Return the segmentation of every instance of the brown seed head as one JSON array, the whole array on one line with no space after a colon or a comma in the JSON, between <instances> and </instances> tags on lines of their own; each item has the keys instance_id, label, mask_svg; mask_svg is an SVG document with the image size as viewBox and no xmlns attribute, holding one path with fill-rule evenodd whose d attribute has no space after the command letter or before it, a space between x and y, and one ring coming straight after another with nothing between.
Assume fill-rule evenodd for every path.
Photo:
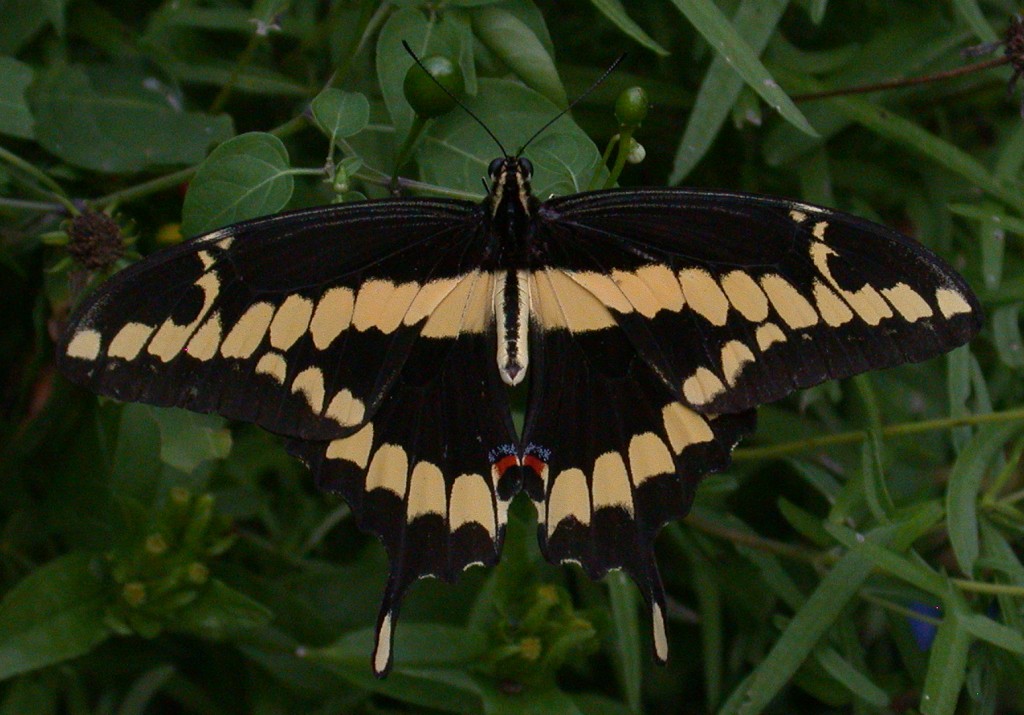
<instances>
[{"instance_id":1,"label":"brown seed head","mask_svg":"<svg viewBox=\"0 0 1024 715\"><path fill-rule=\"evenodd\" d=\"M110 217L103 213L88 210L73 218L68 229L69 242L67 248L69 254L78 264L91 271L99 271L109 268L124 255L125 250L124 239L119 225Z\"/></svg>"}]
</instances>

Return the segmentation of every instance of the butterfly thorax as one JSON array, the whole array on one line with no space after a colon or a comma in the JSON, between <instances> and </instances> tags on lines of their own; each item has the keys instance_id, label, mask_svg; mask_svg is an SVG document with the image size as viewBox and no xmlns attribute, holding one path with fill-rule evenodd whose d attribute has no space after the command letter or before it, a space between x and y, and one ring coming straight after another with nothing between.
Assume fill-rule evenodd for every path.
<instances>
[{"instance_id":1,"label":"butterfly thorax","mask_svg":"<svg viewBox=\"0 0 1024 715\"><path fill-rule=\"evenodd\" d=\"M490 168L491 188L485 203L489 216L488 227L495 267L506 269L527 269L536 248L533 244L533 224L538 202L532 194L530 183L532 167L527 160L509 157L492 161Z\"/></svg>"},{"instance_id":2,"label":"butterfly thorax","mask_svg":"<svg viewBox=\"0 0 1024 715\"><path fill-rule=\"evenodd\" d=\"M515 157L505 157L494 160L489 167L492 186L485 204L489 212L488 231L494 268L493 306L496 323L496 355L499 371L503 381L510 386L518 385L525 378L528 359L528 340L531 303L529 269L539 249L534 244L535 213L539 203L531 192L530 181L532 166L528 160Z\"/></svg>"}]
</instances>

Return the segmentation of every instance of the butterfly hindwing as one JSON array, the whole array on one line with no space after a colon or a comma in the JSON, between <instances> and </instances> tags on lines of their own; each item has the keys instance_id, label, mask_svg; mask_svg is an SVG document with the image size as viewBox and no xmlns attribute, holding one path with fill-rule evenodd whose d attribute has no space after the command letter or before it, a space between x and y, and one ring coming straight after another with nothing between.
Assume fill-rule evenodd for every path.
<instances>
[{"instance_id":1,"label":"butterfly hindwing","mask_svg":"<svg viewBox=\"0 0 1024 715\"><path fill-rule=\"evenodd\" d=\"M514 432L507 400L493 360L493 323L488 333L464 332L456 338L418 339L402 371L370 423L353 435L328 442L293 441L288 449L308 463L322 489L341 493L351 506L361 528L380 536L389 556L391 571L380 613L374 667L378 675L388 671L391 658L391 637L402 598L409 585L418 578L432 576L451 581L470 564L495 564L500 550L509 502L519 487L517 470L494 470L496 445L514 455ZM490 296L491 276L482 272L476 290Z\"/></svg>"},{"instance_id":2,"label":"butterfly hindwing","mask_svg":"<svg viewBox=\"0 0 1024 715\"><path fill-rule=\"evenodd\" d=\"M254 422L274 432L309 439L328 439L352 431L371 417L422 331L453 336L452 323L461 313L479 258L477 207L462 201L389 201L294 212L243 223L192 240L122 271L82 303L57 351L63 371L75 381L117 399L177 406Z\"/></svg>"},{"instance_id":3,"label":"butterfly hindwing","mask_svg":"<svg viewBox=\"0 0 1024 715\"><path fill-rule=\"evenodd\" d=\"M654 558L654 539L663 524L686 515L699 479L705 474L726 468L732 448L741 436L754 428L754 411L710 418L679 402L636 351L625 332L616 326L583 331L584 320L570 318L571 312L584 309L580 298L559 304L550 271L534 275L536 314L541 317L532 334L530 397L523 440L524 489L537 506L541 549L551 562L578 562L593 579L612 569L623 569L634 579L652 609L655 654L661 661L667 657L664 598ZM597 321L598 306L591 306L591 326ZM568 285L555 278L554 284Z\"/></svg>"},{"instance_id":4,"label":"butterfly hindwing","mask_svg":"<svg viewBox=\"0 0 1024 715\"><path fill-rule=\"evenodd\" d=\"M885 227L814 206L750 195L653 189L591 193L552 199L542 209L544 227L550 234L552 265L563 268L607 308L641 355L687 405L706 413L739 412L826 380L932 357L965 342L977 331L982 316L975 297L959 275L921 245Z\"/></svg>"}]
</instances>

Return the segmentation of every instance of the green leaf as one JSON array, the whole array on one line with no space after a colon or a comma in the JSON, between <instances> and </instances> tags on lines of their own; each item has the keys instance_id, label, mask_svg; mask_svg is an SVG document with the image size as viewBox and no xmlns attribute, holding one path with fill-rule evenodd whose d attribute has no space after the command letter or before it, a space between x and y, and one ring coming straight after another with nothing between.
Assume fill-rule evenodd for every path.
<instances>
[{"instance_id":1,"label":"green leaf","mask_svg":"<svg viewBox=\"0 0 1024 715\"><path fill-rule=\"evenodd\" d=\"M635 586L622 571L612 571L606 579L612 611L612 620L615 637L614 648L616 671L628 705L633 712L640 712L640 688L642 672L640 658L644 650L639 633L640 629Z\"/></svg>"},{"instance_id":2,"label":"green leaf","mask_svg":"<svg viewBox=\"0 0 1024 715\"><path fill-rule=\"evenodd\" d=\"M985 425L961 451L949 475L946 496L947 529L952 548L962 571L969 576L973 575L976 561L979 553L977 499L982 482L992 461L1014 437L1024 429L1024 425L1017 423Z\"/></svg>"},{"instance_id":3,"label":"green leaf","mask_svg":"<svg viewBox=\"0 0 1024 715\"><path fill-rule=\"evenodd\" d=\"M399 145L408 134L413 121L413 111L404 96L403 87L405 75L415 62L404 49L402 43L406 41L421 59L434 55L443 55L455 62L461 55L460 32L456 26L432 14L429 19L419 10L402 9L390 16L381 31L376 46L376 65L378 81L385 104L395 129L395 140Z\"/></svg>"},{"instance_id":4,"label":"green leaf","mask_svg":"<svg viewBox=\"0 0 1024 715\"><path fill-rule=\"evenodd\" d=\"M395 670L439 666L473 662L483 650L483 642L479 633L456 627L414 623L403 623L400 628L395 628ZM374 629L362 629L343 637L332 645L309 651L309 657L325 663L344 666L357 662L361 670L366 668L374 643Z\"/></svg>"},{"instance_id":5,"label":"green leaf","mask_svg":"<svg viewBox=\"0 0 1024 715\"><path fill-rule=\"evenodd\" d=\"M501 154L494 142L472 118L462 111L447 114L431 125L417 153L423 180L468 192L480 192L489 162ZM525 153L532 159L537 148L533 188L536 195L545 197L557 190L577 191L586 186L601 157L589 137L567 117L563 117ZM468 99L465 105L487 125L510 151L520 146L547 120L557 113L557 107L542 96L517 82L506 80L481 79L479 96Z\"/></svg>"},{"instance_id":6,"label":"green leaf","mask_svg":"<svg viewBox=\"0 0 1024 715\"><path fill-rule=\"evenodd\" d=\"M638 24L633 21L619 0L590 0L592 4L626 35L642 46L661 56L666 56L670 53L648 35Z\"/></svg>"},{"instance_id":7,"label":"green leaf","mask_svg":"<svg viewBox=\"0 0 1024 715\"><path fill-rule=\"evenodd\" d=\"M501 692L492 683L480 688L484 703L484 715L599 715L593 711L580 708L571 696L554 686L528 686L523 692L510 695Z\"/></svg>"},{"instance_id":8,"label":"green leaf","mask_svg":"<svg viewBox=\"0 0 1024 715\"><path fill-rule=\"evenodd\" d=\"M976 0L953 0L953 5L956 10L967 23L978 38L984 42L995 42L999 40L998 36L986 19Z\"/></svg>"},{"instance_id":9,"label":"green leaf","mask_svg":"<svg viewBox=\"0 0 1024 715\"><path fill-rule=\"evenodd\" d=\"M39 143L50 152L73 165L100 172L111 173L135 171L156 166L191 164L199 162L212 144L225 140L233 133L231 117L224 115L215 117L177 109L160 93L148 89L142 76L133 84L118 67L91 67L87 70L80 67L62 66L44 73L30 91L29 96L36 122L35 131Z\"/></svg>"},{"instance_id":10,"label":"green leaf","mask_svg":"<svg viewBox=\"0 0 1024 715\"><path fill-rule=\"evenodd\" d=\"M978 206L967 204L949 204L947 207L951 213L958 215L983 221L990 221L1001 226L1007 230L1024 237L1024 219L1008 215L997 207L992 205Z\"/></svg>"},{"instance_id":11,"label":"green leaf","mask_svg":"<svg viewBox=\"0 0 1024 715\"><path fill-rule=\"evenodd\" d=\"M731 68L724 55L717 53L705 74L689 117L683 137L677 149L671 174L667 183L677 184L685 178L706 153L723 126L744 85L744 79ZM789 0L743 0L736 12L733 23L739 36L748 43L754 53L760 54L773 34L778 23L789 4Z\"/></svg>"},{"instance_id":12,"label":"green leaf","mask_svg":"<svg viewBox=\"0 0 1024 715\"><path fill-rule=\"evenodd\" d=\"M190 185L183 207L182 234L189 236L243 220L273 213L282 209L291 197L294 186L293 178L289 173L289 160L287 151L281 140L270 134L253 132L238 136L218 146L200 166Z\"/></svg>"},{"instance_id":13,"label":"green leaf","mask_svg":"<svg viewBox=\"0 0 1024 715\"><path fill-rule=\"evenodd\" d=\"M971 613L964 616L962 620L964 628L970 632L973 636L1012 653L1024 654L1024 634L1012 628L1008 627L980 614Z\"/></svg>"},{"instance_id":14,"label":"green leaf","mask_svg":"<svg viewBox=\"0 0 1024 715\"><path fill-rule=\"evenodd\" d=\"M673 3L725 60L764 101L778 111L789 123L812 137L818 135L800 111L759 60L757 54L741 36L718 7L710 0L672 0Z\"/></svg>"},{"instance_id":15,"label":"green leaf","mask_svg":"<svg viewBox=\"0 0 1024 715\"><path fill-rule=\"evenodd\" d=\"M784 86L792 93L805 93L827 89L849 87L889 80L895 77L906 77L933 72L937 63L963 64L958 54L965 39L962 33L948 33L949 19L936 4L932 4L914 13L914 21L886 24L863 43L845 45L824 57L821 52L797 53L788 64L773 64L773 70ZM770 129L764 140L764 155L769 164L776 166L799 162L805 153L820 146L826 140L833 140L837 147L841 142L839 135L851 121L829 105L829 100L807 103L801 106L821 136L813 138L799 132L790 125L781 123ZM827 81L808 84L809 77L821 74ZM772 42L773 56L792 54L776 52L779 42ZM884 104L888 95L874 96L873 101ZM956 53L955 60L949 56Z\"/></svg>"},{"instance_id":16,"label":"green leaf","mask_svg":"<svg viewBox=\"0 0 1024 715\"><path fill-rule=\"evenodd\" d=\"M235 63L228 63L188 61L169 61L164 68L178 81L191 84L208 85L219 88L230 82L234 90L243 93L288 97L306 98L317 89L297 83L284 74L249 66L239 68Z\"/></svg>"},{"instance_id":17,"label":"green leaf","mask_svg":"<svg viewBox=\"0 0 1024 715\"><path fill-rule=\"evenodd\" d=\"M735 714L749 715L760 712L785 685L835 621L842 616L844 607L855 595L874 567L873 562L865 548L879 544L892 543L896 549L903 549L932 527L942 513L938 506L921 510L903 521L877 528L861 539L838 561L821 581L803 606L793 617L768 654L755 669L734 691L720 711L720 715Z\"/></svg>"},{"instance_id":18,"label":"green leaf","mask_svg":"<svg viewBox=\"0 0 1024 715\"><path fill-rule=\"evenodd\" d=\"M851 549L856 548L874 563L876 567L893 575L922 590L941 598L945 596L947 591L947 582L941 575L927 567L918 561L914 561L879 543L866 542L857 534L845 527L835 524L826 523L825 527L838 541Z\"/></svg>"},{"instance_id":19,"label":"green leaf","mask_svg":"<svg viewBox=\"0 0 1024 715\"><path fill-rule=\"evenodd\" d=\"M866 375L858 375L852 379L864 405L868 423L867 438L862 446L861 455L861 465L864 481L864 496L873 515L878 522L887 522L897 509L888 490L885 473L880 411L870 376Z\"/></svg>"},{"instance_id":20,"label":"green leaf","mask_svg":"<svg viewBox=\"0 0 1024 715\"><path fill-rule=\"evenodd\" d=\"M926 158L958 175L1019 211L1024 211L1024 184L1018 181L997 177L976 159L955 145L890 110L858 97L835 97L823 101L833 110L884 138ZM810 92L822 90L823 85L807 78L787 74L784 78L793 91Z\"/></svg>"},{"instance_id":21,"label":"green leaf","mask_svg":"<svg viewBox=\"0 0 1024 715\"><path fill-rule=\"evenodd\" d=\"M91 556L83 553L72 553L58 557L34 571L15 585L0 603L0 679L55 664L88 652L111 634L103 619L106 593L104 582L93 567Z\"/></svg>"},{"instance_id":22,"label":"green leaf","mask_svg":"<svg viewBox=\"0 0 1024 715\"><path fill-rule=\"evenodd\" d=\"M186 607L177 612L169 628L212 640L226 640L240 632L268 625L274 614L263 605L242 593L231 588L219 580L213 579L205 586L199 597Z\"/></svg>"},{"instance_id":23,"label":"green leaf","mask_svg":"<svg viewBox=\"0 0 1024 715\"><path fill-rule=\"evenodd\" d=\"M780 498L778 504L779 511L789 524L802 536L819 546L824 547L831 543L831 539L822 525L822 520L797 506L785 498Z\"/></svg>"},{"instance_id":24,"label":"green leaf","mask_svg":"<svg viewBox=\"0 0 1024 715\"><path fill-rule=\"evenodd\" d=\"M369 122L370 108L368 100L362 94L330 88L320 93L310 104L314 119L325 135L333 141L337 138L344 138L358 133L364 129Z\"/></svg>"},{"instance_id":25,"label":"green leaf","mask_svg":"<svg viewBox=\"0 0 1024 715\"><path fill-rule=\"evenodd\" d=\"M561 109L568 105L567 98L552 57L534 32L514 15L500 8L489 6L478 9L472 16L473 29L478 39L530 87L544 96Z\"/></svg>"},{"instance_id":26,"label":"green leaf","mask_svg":"<svg viewBox=\"0 0 1024 715\"><path fill-rule=\"evenodd\" d=\"M163 462L184 472L191 472L204 461L225 458L231 450L232 439L230 430L226 426L226 420L220 416L199 414L181 409L167 408L163 409L151 408L150 417L155 420L159 428L161 438L160 457Z\"/></svg>"},{"instance_id":27,"label":"green leaf","mask_svg":"<svg viewBox=\"0 0 1024 715\"><path fill-rule=\"evenodd\" d=\"M145 504L152 504L156 498L167 464L160 459L161 443L160 431L154 414L161 408L135 403L128 403L123 406L116 434L110 478L110 490L122 499L130 498Z\"/></svg>"},{"instance_id":28,"label":"green leaf","mask_svg":"<svg viewBox=\"0 0 1024 715\"><path fill-rule=\"evenodd\" d=\"M812 22L816 25L820 25L825 16L828 4L828 0L810 0L810 8L809 12Z\"/></svg>"},{"instance_id":29,"label":"green leaf","mask_svg":"<svg viewBox=\"0 0 1024 715\"><path fill-rule=\"evenodd\" d=\"M170 665L160 665L147 670L138 677L128 690L118 709L117 715L146 715L153 700L175 675L176 671L175 667Z\"/></svg>"},{"instance_id":30,"label":"green leaf","mask_svg":"<svg viewBox=\"0 0 1024 715\"><path fill-rule=\"evenodd\" d=\"M64 0L0 0L0 18L4 18L0 25L0 54L14 55L41 30L49 23L53 24L55 20L62 21Z\"/></svg>"},{"instance_id":31,"label":"green leaf","mask_svg":"<svg viewBox=\"0 0 1024 715\"><path fill-rule=\"evenodd\" d=\"M684 550L688 558L690 570L692 574L691 583L698 599L703 666L706 685L706 707L709 711L717 708L722 696L724 649L723 596L718 577L715 572L715 566L702 549L699 542L692 533L673 524L671 533L676 544Z\"/></svg>"},{"instance_id":32,"label":"green leaf","mask_svg":"<svg viewBox=\"0 0 1024 715\"><path fill-rule=\"evenodd\" d=\"M1022 336L1020 316L1022 304L1017 303L997 308L989 314L989 322L992 328L993 340L1000 359L1004 365L1013 369L1024 368L1024 336Z\"/></svg>"},{"instance_id":33,"label":"green leaf","mask_svg":"<svg viewBox=\"0 0 1024 715\"><path fill-rule=\"evenodd\" d=\"M33 119L26 98L26 91L33 81L34 73L30 66L10 57L0 57L0 134L5 134L24 139L31 139L33 135Z\"/></svg>"},{"instance_id":34,"label":"green leaf","mask_svg":"<svg viewBox=\"0 0 1024 715\"><path fill-rule=\"evenodd\" d=\"M825 648L815 653L815 659L829 675L841 684L853 695L868 704L878 708L884 708L890 703L891 699L889 695L867 676L832 648Z\"/></svg>"},{"instance_id":35,"label":"green leaf","mask_svg":"<svg viewBox=\"0 0 1024 715\"><path fill-rule=\"evenodd\" d=\"M481 656L484 645L478 633L454 627L408 623L403 623L395 632L395 664L387 679L378 679L373 676L369 663L373 645L373 632L369 628L349 634L331 646L301 652L304 656L368 691L381 693L406 703L456 713L475 713L480 711L480 686L464 672L465 666Z\"/></svg>"},{"instance_id":36,"label":"green leaf","mask_svg":"<svg viewBox=\"0 0 1024 715\"><path fill-rule=\"evenodd\" d=\"M0 701L0 715L55 715L66 711L62 710L58 701L61 697L54 678L48 676L52 674L44 670L42 673L24 676L6 682L3 695Z\"/></svg>"},{"instance_id":37,"label":"green leaf","mask_svg":"<svg viewBox=\"0 0 1024 715\"><path fill-rule=\"evenodd\" d=\"M927 673L921 698L921 712L925 715L953 715L956 711L957 702L965 679L968 651L972 639L970 634L964 627L961 614L958 609L948 609L938 629L935 639L932 644Z\"/></svg>"}]
</instances>

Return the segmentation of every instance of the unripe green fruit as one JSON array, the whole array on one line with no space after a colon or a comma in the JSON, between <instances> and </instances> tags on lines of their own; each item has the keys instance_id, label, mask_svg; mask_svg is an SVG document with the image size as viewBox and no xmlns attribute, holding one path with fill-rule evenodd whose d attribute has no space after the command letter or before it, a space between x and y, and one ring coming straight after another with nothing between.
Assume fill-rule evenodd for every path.
<instances>
[{"instance_id":1,"label":"unripe green fruit","mask_svg":"<svg viewBox=\"0 0 1024 715\"><path fill-rule=\"evenodd\" d=\"M403 84L404 96L417 114L425 118L433 118L444 114L456 106L456 100L437 85L439 84L457 98L464 90L464 80L460 69L444 56L432 56L421 60L429 75L417 64L412 65L406 75Z\"/></svg>"},{"instance_id":2,"label":"unripe green fruit","mask_svg":"<svg viewBox=\"0 0 1024 715\"><path fill-rule=\"evenodd\" d=\"M639 126L646 117L649 109L649 99L647 93L642 87L634 86L623 91L616 100L614 111L616 118L622 126Z\"/></svg>"}]
</instances>

